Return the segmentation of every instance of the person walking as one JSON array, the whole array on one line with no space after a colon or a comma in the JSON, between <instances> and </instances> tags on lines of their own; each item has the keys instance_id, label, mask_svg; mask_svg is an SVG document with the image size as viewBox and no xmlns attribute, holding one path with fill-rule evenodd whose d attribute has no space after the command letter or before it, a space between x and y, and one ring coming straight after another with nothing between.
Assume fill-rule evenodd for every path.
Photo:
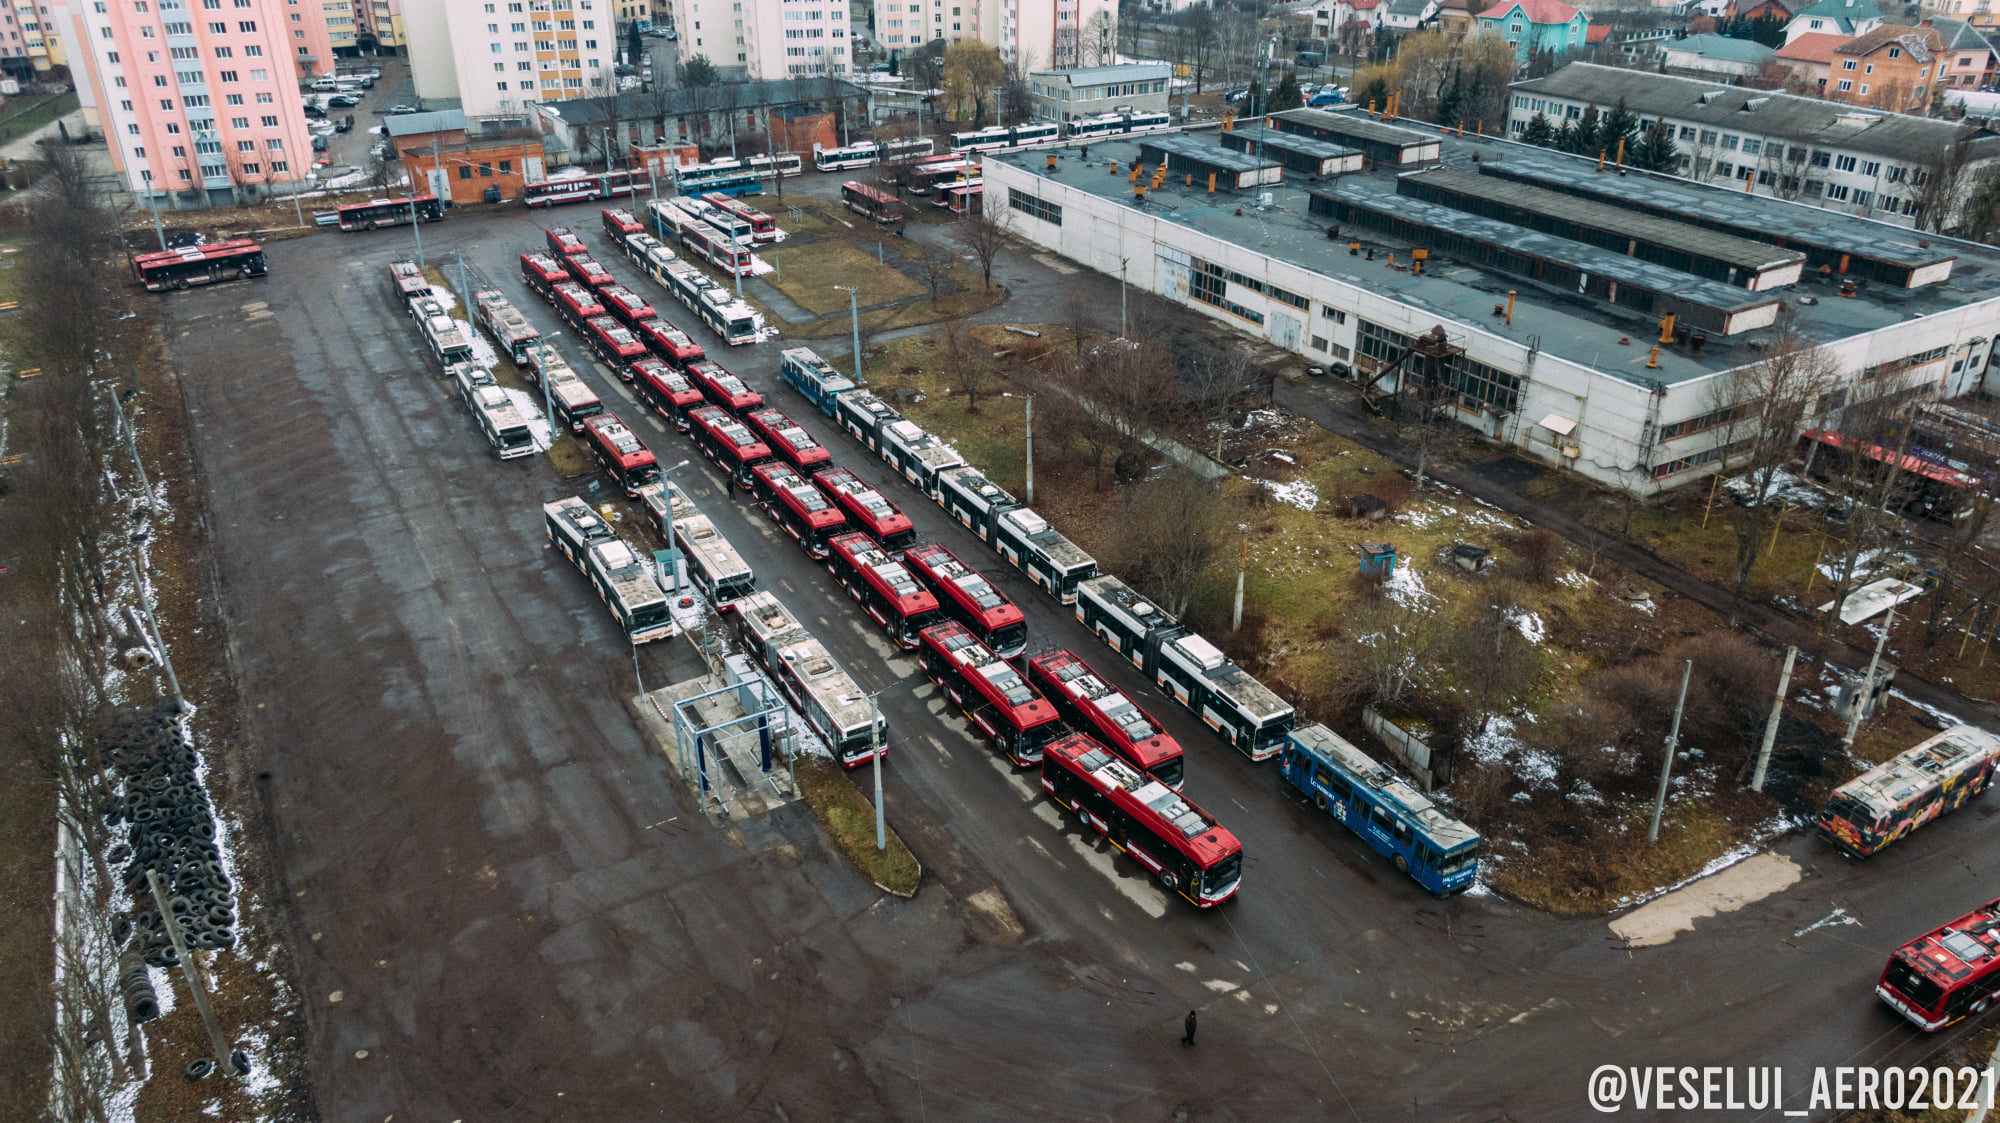
<instances>
[{"instance_id":1,"label":"person walking","mask_svg":"<svg viewBox=\"0 0 2000 1123\"><path fill-rule=\"evenodd\" d=\"M1193 1046L1195 1042L1195 1035L1197 1027L1197 1015L1194 1010L1190 1010L1184 1022L1185 1033L1181 1043L1185 1046Z\"/></svg>"}]
</instances>

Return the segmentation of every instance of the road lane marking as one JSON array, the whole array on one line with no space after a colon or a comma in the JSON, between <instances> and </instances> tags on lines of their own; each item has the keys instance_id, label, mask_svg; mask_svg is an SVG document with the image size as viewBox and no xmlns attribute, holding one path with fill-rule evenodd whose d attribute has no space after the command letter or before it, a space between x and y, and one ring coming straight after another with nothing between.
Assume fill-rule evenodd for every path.
<instances>
[{"instance_id":1,"label":"road lane marking","mask_svg":"<svg viewBox=\"0 0 2000 1123\"><path fill-rule=\"evenodd\" d=\"M1820 928L1839 925L1847 925L1860 926L1860 922L1846 912L1845 907L1836 907L1824 918L1794 932L1795 937L1799 937Z\"/></svg>"}]
</instances>

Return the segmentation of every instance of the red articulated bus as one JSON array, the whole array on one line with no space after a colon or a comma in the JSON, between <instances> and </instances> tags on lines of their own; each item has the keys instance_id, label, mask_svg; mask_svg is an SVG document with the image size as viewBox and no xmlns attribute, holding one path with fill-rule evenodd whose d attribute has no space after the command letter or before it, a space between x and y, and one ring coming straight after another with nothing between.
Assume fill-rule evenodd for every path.
<instances>
[{"instance_id":1,"label":"red articulated bus","mask_svg":"<svg viewBox=\"0 0 2000 1123\"><path fill-rule=\"evenodd\" d=\"M687 371L711 402L738 416L762 406L763 400L758 392L748 387L741 378L710 360L704 359L688 364Z\"/></svg>"},{"instance_id":2,"label":"red articulated bus","mask_svg":"<svg viewBox=\"0 0 2000 1123\"><path fill-rule=\"evenodd\" d=\"M850 532L831 537L828 569L870 617L887 630L901 649L916 649L919 631L943 619L936 598L897 560L864 533Z\"/></svg>"},{"instance_id":3,"label":"red articulated bus","mask_svg":"<svg viewBox=\"0 0 2000 1123\"><path fill-rule=\"evenodd\" d=\"M808 479L791 466L780 461L767 461L752 468L753 490L759 502L785 532L799 542L811 558L824 561L830 553L829 539L846 528L846 517Z\"/></svg>"},{"instance_id":4,"label":"red articulated bus","mask_svg":"<svg viewBox=\"0 0 2000 1123\"><path fill-rule=\"evenodd\" d=\"M545 233L550 252L559 260L574 256L588 256L589 252L586 244L568 227L545 228Z\"/></svg>"},{"instance_id":5,"label":"red articulated bus","mask_svg":"<svg viewBox=\"0 0 2000 1123\"><path fill-rule=\"evenodd\" d=\"M771 458L770 450L739 420L713 405L697 407L690 411L691 434L704 455L717 464L737 487L749 492L753 487L752 467Z\"/></svg>"},{"instance_id":6,"label":"red articulated bus","mask_svg":"<svg viewBox=\"0 0 2000 1123\"><path fill-rule=\"evenodd\" d=\"M656 458L634 431L613 413L607 411L583 420L585 441L602 467L622 488L627 497L636 498L645 486L659 479L659 470Z\"/></svg>"},{"instance_id":7,"label":"red articulated bus","mask_svg":"<svg viewBox=\"0 0 2000 1123\"><path fill-rule=\"evenodd\" d=\"M607 208L600 211L605 232L616 243L622 247L629 235L646 232L646 227L630 211L619 208Z\"/></svg>"},{"instance_id":8,"label":"red articulated bus","mask_svg":"<svg viewBox=\"0 0 2000 1123\"><path fill-rule=\"evenodd\" d=\"M1141 773L1084 734L1071 734L1049 745L1042 761L1041 786L1057 804L1070 810L1156 876L1162 886L1181 895L1198 908L1211 908L1234 896L1240 885L1243 851L1238 839L1207 813L1154 778Z\"/></svg>"},{"instance_id":9,"label":"red articulated bus","mask_svg":"<svg viewBox=\"0 0 2000 1123\"><path fill-rule=\"evenodd\" d=\"M956 622L949 621L923 629L919 635L919 658L927 676L937 683L972 723L982 729L1017 767L1029 767L1042 759L1044 746L1064 731L1054 708L1012 667Z\"/></svg>"},{"instance_id":10,"label":"red articulated bus","mask_svg":"<svg viewBox=\"0 0 2000 1123\"><path fill-rule=\"evenodd\" d=\"M705 351L686 334L663 319L653 318L634 324L634 330L654 353L681 370L686 370L689 365L705 358Z\"/></svg>"},{"instance_id":11,"label":"red articulated bus","mask_svg":"<svg viewBox=\"0 0 2000 1123\"><path fill-rule=\"evenodd\" d=\"M611 272L591 257L587 256L572 256L564 259L565 268L575 281L593 290L601 291L619 283Z\"/></svg>"},{"instance_id":12,"label":"red articulated bus","mask_svg":"<svg viewBox=\"0 0 2000 1123\"><path fill-rule=\"evenodd\" d=\"M814 475L813 480L858 526L888 549L899 551L915 544L916 532L910 520L878 490L862 481L847 468L834 468Z\"/></svg>"},{"instance_id":13,"label":"red articulated bus","mask_svg":"<svg viewBox=\"0 0 2000 1123\"><path fill-rule=\"evenodd\" d=\"M1053 702L1074 727L1085 730L1125 761L1179 792L1184 782L1184 754L1177 741L1134 701L1098 676L1082 659L1066 649L1031 657L1027 663L1030 682Z\"/></svg>"},{"instance_id":14,"label":"red articulated bus","mask_svg":"<svg viewBox=\"0 0 2000 1123\"><path fill-rule=\"evenodd\" d=\"M598 316L587 321L587 333L592 349L626 380L632 376L628 363L648 354L645 345L627 328L611 316Z\"/></svg>"},{"instance_id":15,"label":"red articulated bus","mask_svg":"<svg viewBox=\"0 0 2000 1123\"><path fill-rule=\"evenodd\" d=\"M744 420L758 433L777 455L802 473L809 475L832 466L831 452L810 433L777 408L767 407L748 411Z\"/></svg>"},{"instance_id":16,"label":"red articulated bus","mask_svg":"<svg viewBox=\"0 0 2000 1123\"><path fill-rule=\"evenodd\" d=\"M842 185L841 191L843 206L879 224L897 223L905 219L900 201L894 194L866 184L850 181Z\"/></svg>"},{"instance_id":17,"label":"red articulated bus","mask_svg":"<svg viewBox=\"0 0 2000 1123\"><path fill-rule=\"evenodd\" d=\"M552 299L555 285L568 281L568 274L557 257L542 252L533 252L520 254L521 270L523 277L532 288L546 299Z\"/></svg>"},{"instance_id":18,"label":"red articulated bus","mask_svg":"<svg viewBox=\"0 0 2000 1123\"><path fill-rule=\"evenodd\" d=\"M264 251L257 243L245 238L210 244L129 256L135 276L148 291L184 290L192 286L265 275L268 271ZM429 286L423 283L420 295L428 295ZM423 281L420 272L416 278L419 283ZM404 300L413 299L407 291Z\"/></svg>"},{"instance_id":19,"label":"red articulated bus","mask_svg":"<svg viewBox=\"0 0 2000 1123\"><path fill-rule=\"evenodd\" d=\"M2000 900L1993 901L1949 924L1910 941L1892 955L1875 989L1878 996L1925 1032L1936 1032L1967 1016L1984 1013L2000 995Z\"/></svg>"},{"instance_id":20,"label":"red articulated bus","mask_svg":"<svg viewBox=\"0 0 2000 1123\"><path fill-rule=\"evenodd\" d=\"M934 543L912 547L903 554L913 573L933 591L944 610L1003 658L1014 658L1025 651L1026 629L1024 613L982 574L955 557L946 546Z\"/></svg>"},{"instance_id":21,"label":"red articulated bus","mask_svg":"<svg viewBox=\"0 0 2000 1123\"><path fill-rule=\"evenodd\" d=\"M749 224L753 241L759 243L776 242L778 233L773 217L733 196L719 192L713 192L700 195L701 200L720 209L730 215Z\"/></svg>"},{"instance_id":22,"label":"red articulated bus","mask_svg":"<svg viewBox=\"0 0 2000 1123\"><path fill-rule=\"evenodd\" d=\"M625 286L614 282L601 290L600 295L609 312L628 327L635 327L640 323L658 318L657 313L645 299Z\"/></svg>"},{"instance_id":23,"label":"red articulated bus","mask_svg":"<svg viewBox=\"0 0 2000 1123\"><path fill-rule=\"evenodd\" d=\"M635 360L630 365L630 379L650 406L677 429L686 431L691 427L687 411L706 400L684 373L655 356L648 355Z\"/></svg>"},{"instance_id":24,"label":"red articulated bus","mask_svg":"<svg viewBox=\"0 0 2000 1123\"><path fill-rule=\"evenodd\" d=\"M552 302L564 319L580 332L588 332L587 324L591 320L605 315L605 309L594 292L572 281L565 281L555 285L553 289Z\"/></svg>"}]
</instances>

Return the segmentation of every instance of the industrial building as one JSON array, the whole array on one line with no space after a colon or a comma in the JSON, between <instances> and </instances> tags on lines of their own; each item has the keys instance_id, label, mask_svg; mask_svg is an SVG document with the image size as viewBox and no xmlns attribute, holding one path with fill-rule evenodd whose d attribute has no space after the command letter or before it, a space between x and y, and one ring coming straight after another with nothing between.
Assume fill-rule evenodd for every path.
<instances>
[{"instance_id":1,"label":"industrial building","mask_svg":"<svg viewBox=\"0 0 2000 1123\"><path fill-rule=\"evenodd\" d=\"M1418 366L1448 384L1460 421L1532 458L1572 468L1608 486L1650 494L1703 477L1734 453L1728 422L1740 371L1763 360L1788 333L1817 345L1851 381L1843 398L1946 399L1979 389L2000 323L2000 250L1828 211L1618 168L1501 139L1462 137L1348 110L1277 113L1229 138L1210 129L984 157L987 206L1004 207L1014 230L1030 241L1368 384L1416 347L1432 360L1405 364L1375 390L1389 393ZM1329 177L1300 171L1249 130L1269 129L1361 152L1365 169ZM1225 176L1232 158L1273 164Z\"/></svg>"}]
</instances>

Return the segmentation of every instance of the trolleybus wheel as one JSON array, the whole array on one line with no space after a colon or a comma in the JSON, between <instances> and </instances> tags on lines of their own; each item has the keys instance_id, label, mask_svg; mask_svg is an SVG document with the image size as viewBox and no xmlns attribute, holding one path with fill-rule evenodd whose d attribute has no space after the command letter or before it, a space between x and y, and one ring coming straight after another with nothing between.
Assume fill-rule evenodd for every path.
<instances>
[{"instance_id":1,"label":"trolleybus wheel","mask_svg":"<svg viewBox=\"0 0 2000 1123\"><path fill-rule=\"evenodd\" d=\"M366 223L366 229L372 231L378 229L378 222L374 220L371 220Z\"/></svg>"},{"instance_id":2,"label":"trolleybus wheel","mask_svg":"<svg viewBox=\"0 0 2000 1123\"><path fill-rule=\"evenodd\" d=\"M1329 812L1329 800L1324 792L1319 792L1314 795L1314 804L1317 809L1324 813Z\"/></svg>"},{"instance_id":3,"label":"trolleybus wheel","mask_svg":"<svg viewBox=\"0 0 2000 1123\"><path fill-rule=\"evenodd\" d=\"M1975 1015L1982 1014L1990 1007L1992 1000L1990 996L1975 1001L1969 1008L1969 1013Z\"/></svg>"},{"instance_id":4,"label":"trolleybus wheel","mask_svg":"<svg viewBox=\"0 0 2000 1123\"><path fill-rule=\"evenodd\" d=\"M251 275L251 270L247 267L240 267L236 273L237 279L248 279Z\"/></svg>"},{"instance_id":5,"label":"trolleybus wheel","mask_svg":"<svg viewBox=\"0 0 2000 1123\"><path fill-rule=\"evenodd\" d=\"M1398 854L1393 857L1393 864L1398 873L1407 875L1409 871L1407 859L1402 855Z\"/></svg>"},{"instance_id":6,"label":"trolleybus wheel","mask_svg":"<svg viewBox=\"0 0 2000 1123\"><path fill-rule=\"evenodd\" d=\"M1171 870L1162 869L1158 876L1161 883L1167 890L1173 890L1177 888L1178 878Z\"/></svg>"},{"instance_id":7,"label":"trolleybus wheel","mask_svg":"<svg viewBox=\"0 0 2000 1123\"><path fill-rule=\"evenodd\" d=\"M176 290L183 291L189 288L189 282L184 278L180 278L173 281L173 286Z\"/></svg>"}]
</instances>

